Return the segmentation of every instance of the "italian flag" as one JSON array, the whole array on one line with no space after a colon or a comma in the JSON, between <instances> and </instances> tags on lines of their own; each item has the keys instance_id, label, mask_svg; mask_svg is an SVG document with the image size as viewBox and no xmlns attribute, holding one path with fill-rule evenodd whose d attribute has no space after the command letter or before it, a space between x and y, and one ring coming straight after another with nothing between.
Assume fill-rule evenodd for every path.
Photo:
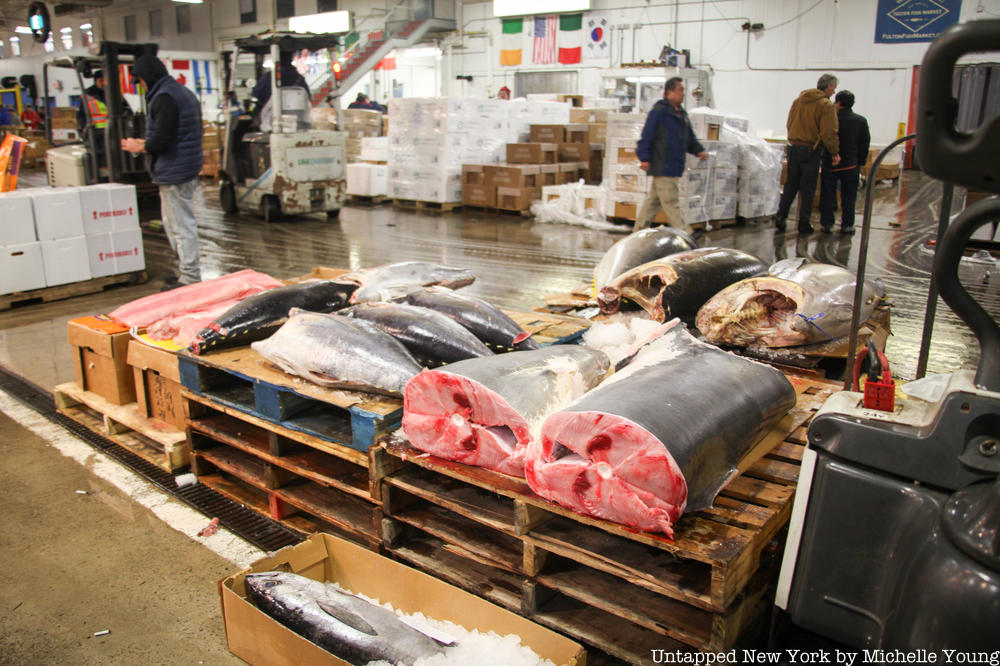
<instances>
[{"instance_id":1,"label":"italian flag","mask_svg":"<svg viewBox=\"0 0 1000 666\"><path fill-rule=\"evenodd\" d=\"M564 64L581 63L583 39L583 13L565 14L559 16L558 51L558 62Z\"/></svg>"},{"instance_id":2,"label":"italian flag","mask_svg":"<svg viewBox=\"0 0 1000 666\"><path fill-rule=\"evenodd\" d=\"M523 30L523 17L516 18L506 18L502 19L502 31L500 57L500 65L505 66L514 66L522 64Z\"/></svg>"}]
</instances>

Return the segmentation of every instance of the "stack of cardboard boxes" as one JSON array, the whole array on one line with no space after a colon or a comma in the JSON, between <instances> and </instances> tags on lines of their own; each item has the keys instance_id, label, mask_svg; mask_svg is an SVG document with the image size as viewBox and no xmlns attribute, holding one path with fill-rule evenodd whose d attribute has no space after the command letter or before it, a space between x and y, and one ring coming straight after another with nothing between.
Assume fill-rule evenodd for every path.
<instances>
[{"instance_id":1,"label":"stack of cardboard boxes","mask_svg":"<svg viewBox=\"0 0 1000 666\"><path fill-rule=\"evenodd\" d=\"M650 186L648 176L641 168L635 149L645 123L646 114L609 113L607 117L606 136L606 145L603 182L608 192L606 200L606 212L608 217L618 219L635 221ZM666 218L661 210L653 220L665 224Z\"/></svg>"},{"instance_id":2,"label":"stack of cardboard boxes","mask_svg":"<svg viewBox=\"0 0 1000 666\"><path fill-rule=\"evenodd\" d=\"M204 162L200 175L206 176L217 177L221 164L221 153L222 139L219 126L213 123L207 121L203 123L203 135L202 146Z\"/></svg>"},{"instance_id":3,"label":"stack of cardboard boxes","mask_svg":"<svg viewBox=\"0 0 1000 666\"><path fill-rule=\"evenodd\" d=\"M29 189L0 194L0 284L0 293L7 294L77 282L93 278L141 270L145 267L141 231L138 224L138 212L134 185L102 184L85 187Z\"/></svg>"},{"instance_id":4,"label":"stack of cardboard boxes","mask_svg":"<svg viewBox=\"0 0 1000 666\"><path fill-rule=\"evenodd\" d=\"M347 163L354 163L360 161L361 157L362 139L366 137L377 137L382 135L382 114L378 111L362 109L348 109L343 112L343 131L347 132L346 145L346 157Z\"/></svg>"},{"instance_id":5,"label":"stack of cardboard boxes","mask_svg":"<svg viewBox=\"0 0 1000 666\"><path fill-rule=\"evenodd\" d=\"M81 140L78 130L77 113L76 107L54 107L50 109L50 121L52 129L52 138L56 143Z\"/></svg>"}]
</instances>

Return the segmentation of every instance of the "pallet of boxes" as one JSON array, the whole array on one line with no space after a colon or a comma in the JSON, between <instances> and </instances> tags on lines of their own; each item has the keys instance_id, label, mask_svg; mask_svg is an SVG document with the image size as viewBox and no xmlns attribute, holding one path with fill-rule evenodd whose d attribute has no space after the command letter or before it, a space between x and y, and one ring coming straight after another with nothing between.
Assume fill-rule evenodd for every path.
<instances>
[{"instance_id":1,"label":"pallet of boxes","mask_svg":"<svg viewBox=\"0 0 1000 666\"><path fill-rule=\"evenodd\" d=\"M76 107L52 107L49 112L51 128L52 128L52 141L58 144L68 142L80 141L81 137L78 129L77 112Z\"/></svg>"},{"instance_id":2,"label":"pallet of boxes","mask_svg":"<svg viewBox=\"0 0 1000 666\"><path fill-rule=\"evenodd\" d=\"M388 188L388 167L389 139L385 135L376 137L365 137L361 139L360 161L346 164L346 192L351 198L351 203L356 205L371 206L380 204L387 200Z\"/></svg>"},{"instance_id":3,"label":"pallet of boxes","mask_svg":"<svg viewBox=\"0 0 1000 666\"><path fill-rule=\"evenodd\" d=\"M102 184L83 187L51 188L32 188L0 194L0 289L0 310L19 302L38 301L46 302L99 291L110 285L142 281L145 277L142 235L138 222L135 186L121 184Z\"/></svg>"},{"instance_id":4,"label":"pallet of boxes","mask_svg":"<svg viewBox=\"0 0 1000 666\"><path fill-rule=\"evenodd\" d=\"M204 160L202 169L200 175L207 178L217 179L221 165L222 138L220 128L217 124L206 121L203 124L202 150Z\"/></svg>"}]
</instances>

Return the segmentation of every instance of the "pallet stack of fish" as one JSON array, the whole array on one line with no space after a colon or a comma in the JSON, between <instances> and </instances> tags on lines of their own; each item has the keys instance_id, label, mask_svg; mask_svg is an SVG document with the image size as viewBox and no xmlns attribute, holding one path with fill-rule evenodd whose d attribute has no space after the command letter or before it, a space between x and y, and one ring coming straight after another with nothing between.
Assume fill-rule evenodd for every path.
<instances>
[{"instance_id":1,"label":"pallet stack of fish","mask_svg":"<svg viewBox=\"0 0 1000 666\"><path fill-rule=\"evenodd\" d=\"M462 202L461 176L463 163L493 163L501 161L509 128L509 110L505 100L478 100L447 98L390 99L390 113L393 119L389 132L389 197L430 202Z\"/></svg>"}]
</instances>

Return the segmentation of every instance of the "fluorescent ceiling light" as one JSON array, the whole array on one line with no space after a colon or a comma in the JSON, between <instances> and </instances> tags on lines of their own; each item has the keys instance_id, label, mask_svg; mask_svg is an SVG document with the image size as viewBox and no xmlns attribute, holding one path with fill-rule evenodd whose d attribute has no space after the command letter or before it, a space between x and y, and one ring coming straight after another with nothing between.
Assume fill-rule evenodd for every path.
<instances>
[{"instance_id":1,"label":"fluorescent ceiling light","mask_svg":"<svg viewBox=\"0 0 1000 666\"><path fill-rule=\"evenodd\" d=\"M61 30L62 33L70 33L72 32L72 28L70 27L65 27L61 28Z\"/></svg>"},{"instance_id":2,"label":"fluorescent ceiling light","mask_svg":"<svg viewBox=\"0 0 1000 666\"><path fill-rule=\"evenodd\" d=\"M538 0L493 0L493 15L498 17L503 16L521 16L535 14L551 14L565 12L590 10L590 0L545 0L545 2L538 2Z\"/></svg>"},{"instance_id":3,"label":"fluorescent ceiling light","mask_svg":"<svg viewBox=\"0 0 1000 666\"><path fill-rule=\"evenodd\" d=\"M81 30L89 30L92 28L92 24L88 23L79 26Z\"/></svg>"},{"instance_id":4,"label":"fluorescent ceiling light","mask_svg":"<svg viewBox=\"0 0 1000 666\"><path fill-rule=\"evenodd\" d=\"M18 42L21 40L16 36L12 36L10 39L11 42Z\"/></svg>"},{"instance_id":5,"label":"fluorescent ceiling light","mask_svg":"<svg viewBox=\"0 0 1000 666\"><path fill-rule=\"evenodd\" d=\"M342 33L350 31L350 12L345 10L302 16L294 16L289 18L289 30L293 32L322 34L327 33Z\"/></svg>"},{"instance_id":6,"label":"fluorescent ceiling light","mask_svg":"<svg viewBox=\"0 0 1000 666\"><path fill-rule=\"evenodd\" d=\"M173 0L174 2L178 2L190 4L202 4L204 0Z\"/></svg>"},{"instance_id":7,"label":"fluorescent ceiling light","mask_svg":"<svg viewBox=\"0 0 1000 666\"><path fill-rule=\"evenodd\" d=\"M24 26L19 26L15 27L15 33L26 34L32 34L32 30L28 27Z\"/></svg>"}]
</instances>

